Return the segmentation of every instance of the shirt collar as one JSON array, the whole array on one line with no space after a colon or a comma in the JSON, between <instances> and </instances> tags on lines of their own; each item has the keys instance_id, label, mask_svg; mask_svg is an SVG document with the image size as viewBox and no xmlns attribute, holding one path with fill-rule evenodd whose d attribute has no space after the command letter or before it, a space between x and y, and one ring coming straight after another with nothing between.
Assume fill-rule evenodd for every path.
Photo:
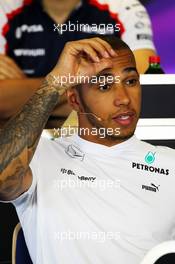
<instances>
[{"instance_id":1,"label":"shirt collar","mask_svg":"<svg viewBox=\"0 0 175 264\"><path fill-rule=\"evenodd\" d=\"M130 150L134 147L135 149L135 146L138 141L138 140L135 135L126 140L121 143L114 145L110 147L100 144L89 141L82 138L76 134L72 136L71 137L71 141L77 145L81 150L87 153L92 153L94 154L112 156L116 156L117 153L120 153L124 151L125 150Z\"/></svg>"}]
</instances>

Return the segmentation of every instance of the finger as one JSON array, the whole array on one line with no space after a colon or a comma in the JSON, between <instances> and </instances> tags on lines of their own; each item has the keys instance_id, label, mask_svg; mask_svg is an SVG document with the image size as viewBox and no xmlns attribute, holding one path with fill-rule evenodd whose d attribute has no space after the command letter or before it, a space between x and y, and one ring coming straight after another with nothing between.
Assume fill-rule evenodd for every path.
<instances>
[{"instance_id":1,"label":"finger","mask_svg":"<svg viewBox=\"0 0 175 264\"><path fill-rule=\"evenodd\" d=\"M109 52L108 54L108 52L104 45L101 44L101 43L94 39L89 39L91 40L83 41L84 42L86 46L87 44L89 45L99 53L101 57L106 58L110 58L111 56Z\"/></svg>"},{"instance_id":2,"label":"finger","mask_svg":"<svg viewBox=\"0 0 175 264\"><path fill-rule=\"evenodd\" d=\"M110 56L106 51L106 50L101 44L96 42L97 41L84 40L83 41L79 41L79 43L73 43L72 41L72 49L73 47L76 51L77 52L82 52L82 51L86 53L86 55L90 56L91 59L95 62L100 62L99 54L102 58L109 58ZM71 54L74 55L76 54ZM77 53L76 55L78 55Z\"/></svg>"},{"instance_id":3,"label":"finger","mask_svg":"<svg viewBox=\"0 0 175 264\"><path fill-rule=\"evenodd\" d=\"M16 71L17 72L22 75L23 75L23 73L21 69L19 67L15 62L14 60L9 57L5 55L2 55L1 53L0 57L0 61L4 62L5 63L15 69Z\"/></svg>"},{"instance_id":4,"label":"finger","mask_svg":"<svg viewBox=\"0 0 175 264\"><path fill-rule=\"evenodd\" d=\"M25 74L21 71L23 70L18 69L15 65L11 64L7 64L6 61L2 60L0 60L1 67L2 67L8 70L9 72L10 70L11 75L14 75L19 78L24 78Z\"/></svg>"},{"instance_id":5,"label":"finger","mask_svg":"<svg viewBox=\"0 0 175 264\"><path fill-rule=\"evenodd\" d=\"M4 80L7 79L3 74L0 74L0 80Z\"/></svg>"},{"instance_id":6,"label":"finger","mask_svg":"<svg viewBox=\"0 0 175 264\"><path fill-rule=\"evenodd\" d=\"M104 40L100 38L95 38L95 40L103 45L111 56L116 57L118 55L116 51L116 50L113 49L109 43Z\"/></svg>"},{"instance_id":7,"label":"finger","mask_svg":"<svg viewBox=\"0 0 175 264\"><path fill-rule=\"evenodd\" d=\"M95 47L93 47L90 45L87 44L83 46L83 52L87 54L92 60L92 61L96 62L100 62L100 58L99 58L98 54L94 48Z\"/></svg>"},{"instance_id":8,"label":"finger","mask_svg":"<svg viewBox=\"0 0 175 264\"><path fill-rule=\"evenodd\" d=\"M89 44L85 44L84 42L78 42L80 43L76 42L77 43L73 42L68 45L66 43L69 52L70 54L75 56L79 55L83 52L91 58L93 62L100 62L100 58L99 58L97 53L95 49L90 46Z\"/></svg>"},{"instance_id":9,"label":"finger","mask_svg":"<svg viewBox=\"0 0 175 264\"><path fill-rule=\"evenodd\" d=\"M3 69L3 72L6 71L8 75L18 78L22 78L24 77L24 73L20 70L20 72L17 70L16 69L13 65L7 64L5 60L1 59L3 60L0 59L0 66L1 72Z\"/></svg>"},{"instance_id":10,"label":"finger","mask_svg":"<svg viewBox=\"0 0 175 264\"><path fill-rule=\"evenodd\" d=\"M12 75L10 70L6 65L5 68L2 62L0 62L0 74L3 75L6 79L10 79L13 77L13 73Z\"/></svg>"},{"instance_id":11,"label":"finger","mask_svg":"<svg viewBox=\"0 0 175 264\"><path fill-rule=\"evenodd\" d=\"M97 37L98 38L94 38L82 40L83 43L87 44L87 43L89 44L99 52L101 56L105 58L109 58L110 56L114 57L118 56L117 55L116 51L112 48L110 44L103 40Z\"/></svg>"},{"instance_id":12,"label":"finger","mask_svg":"<svg viewBox=\"0 0 175 264\"><path fill-rule=\"evenodd\" d=\"M22 77L20 77L16 74L12 73L12 71L10 70L6 70L8 69L1 68L0 70L0 74L3 74L6 78L11 79L22 79Z\"/></svg>"},{"instance_id":13,"label":"finger","mask_svg":"<svg viewBox=\"0 0 175 264\"><path fill-rule=\"evenodd\" d=\"M0 73L6 76L6 77L11 79L16 78L22 78L22 76L17 72L16 71L16 70L8 65L2 61L0 61Z\"/></svg>"}]
</instances>

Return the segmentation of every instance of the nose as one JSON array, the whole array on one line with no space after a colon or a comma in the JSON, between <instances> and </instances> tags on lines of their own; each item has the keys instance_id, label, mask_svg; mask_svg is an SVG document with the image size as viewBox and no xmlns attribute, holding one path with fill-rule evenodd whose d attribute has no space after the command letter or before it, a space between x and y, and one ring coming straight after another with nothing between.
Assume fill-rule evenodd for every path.
<instances>
[{"instance_id":1,"label":"nose","mask_svg":"<svg viewBox=\"0 0 175 264\"><path fill-rule=\"evenodd\" d=\"M126 89L122 86L117 86L119 87L116 87L114 103L115 106L119 106L124 105L126 106L130 104L130 98Z\"/></svg>"}]
</instances>

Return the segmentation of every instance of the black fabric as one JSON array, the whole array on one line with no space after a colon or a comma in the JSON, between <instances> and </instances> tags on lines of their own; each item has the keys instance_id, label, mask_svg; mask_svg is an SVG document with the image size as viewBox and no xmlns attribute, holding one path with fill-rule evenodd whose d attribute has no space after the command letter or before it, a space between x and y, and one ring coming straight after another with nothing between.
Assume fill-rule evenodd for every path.
<instances>
[{"instance_id":1,"label":"black fabric","mask_svg":"<svg viewBox=\"0 0 175 264\"><path fill-rule=\"evenodd\" d=\"M158 259L154 264L174 264L175 262L175 253L170 253L168 254L167 254Z\"/></svg>"},{"instance_id":2,"label":"black fabric","mask_svg":"<svg viewBox=\"0 0 175 264\"><path fill-rule=\"evenodd\" d=\"M170 84L158 85L152 84L154 85L142 85L142 99L141 114L141 118L175 118L175 109L174 105L175 91L175 86L174 84Z\"/></svg>"},{"instance_id":3,"label":"black fabric","mask_svg":"<svg viewBox=\"0 0 175 264\"><path fill-rule=\"evenodd\" d=\"M16 252L16 264L32 264L32 262L26 245L22 229L20 229L18 235L17 239Z\"/></svg>"},{"instance_id":4,"label":"black fabric","mask_svg":"<svg viewBox=\"0 0 175 264\"><path fill-rule=\"evenodd\" d=\"M65 32L61 35L56 31L54 31L54 24L58 24L43 11L40 1L34 0L30 5L26 5L21 12L9 21L9 25L10 29L6 35L8 45L7 54L16 61L20 68L25 71L27 68L26 74L30 77L41 77L46 75L54 67L58 60L60 54L66 42L86 38L90 33L80 31L78 32ZM95 6L88 3L88 1L83 1L82 5L71 13L69 17L65 23L71 22L77 24L87 24L91 25L94 24L111 24L114 26L116 25L116 21L110 17L109 11L104 10L100 10ZM27 55L17 56L14 52L15 49L45 49L45 56L31 56ZM42 25L44 31L40 32L32 32L28 33L27 31L23 32L20 38L16 36L16 31L23 25L31 26L34 25ZM115 32L115 35L119 37L119 32Z\"/></svg>"}]
</instances>

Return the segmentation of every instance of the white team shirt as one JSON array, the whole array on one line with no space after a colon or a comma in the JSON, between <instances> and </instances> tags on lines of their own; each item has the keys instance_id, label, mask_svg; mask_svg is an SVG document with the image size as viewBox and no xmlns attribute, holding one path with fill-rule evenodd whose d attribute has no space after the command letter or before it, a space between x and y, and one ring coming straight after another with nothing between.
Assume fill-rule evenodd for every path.
<instances>
[{"instance_id":1,"label":"white team shirt","mask_svg":"<svg viewBox=\"0 0 175 264\"><path fill-rule=\"evenodd\" d=\"M53 141L41 138L40 142L31 164L33 175L33 181L29 190L12 202L15 206L22 226L29 251L34 264L117 264L139 264L149 250L161 242L175 238L175 167L174 163L175 157L175 151L165 147L156 147L144 142L139 141L135 136L124 142L111 147L93 143L85 140L76 135L65 138L60 138Z\"/></svg>"}]
</instances>

